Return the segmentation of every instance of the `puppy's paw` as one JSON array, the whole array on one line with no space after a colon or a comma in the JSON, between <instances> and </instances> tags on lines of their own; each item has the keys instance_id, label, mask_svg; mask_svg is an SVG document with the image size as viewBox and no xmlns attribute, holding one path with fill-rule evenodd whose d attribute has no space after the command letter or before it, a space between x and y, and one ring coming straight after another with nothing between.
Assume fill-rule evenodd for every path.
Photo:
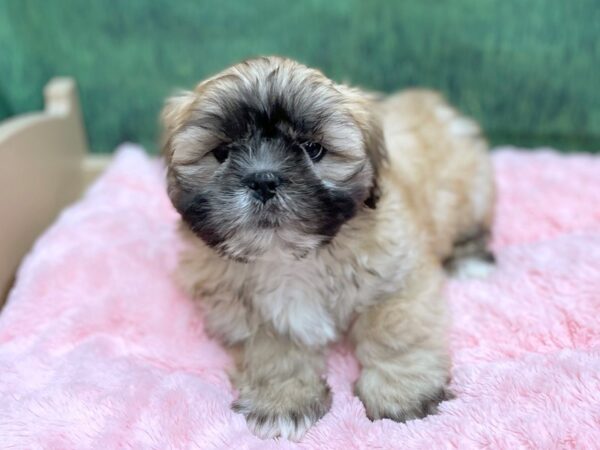
<instances>
[{"instance_id":1,"label":"puppy's paw","mask_svg":"<svg viewBox=\"0 0 600 450\"><path fill-rule=\"evenodd\" d=\"M448 273L454 278L459 280L474 279L481 279L489 277L495 269L495 265L493 260L485 259L477 257L471 257L467 258L461 258L453 261L451 265L447 265Z\"/></svg>"},{"instance_id":2,"label":"puppy's paw","mask_svg":"<svg viewBox=\"0 0 600 450\"><path fill-rule=\"evenodd\" d=\"M257 436L263 439L282 437L294 441L299 441L311 426L324 416L331 406L331 396L329 386L322 380L315 384L296 383L290 380L281 385L265 386L258 388L247 388L240 392L240 397L232 405L233 410L244 415L251 431Z\"/></svg>"},{"instance_id":3,"label":"puppy's paw","mask_svg":"<svg viewBox=\"0 0 600 450\"><path fill-rule=\"evenodd\" d=\"M364 404L369 419L374 420L387 418L399 422L423 418L429 415L437 413L437 407L439 403L454 398L453 394L448 390L445 382L446 378L442 377L438 382L427 381L416 378L409 380L395 380L375 369L368 369L363 371L355 387L355 392Z\"/></svg>"}]
</instances>

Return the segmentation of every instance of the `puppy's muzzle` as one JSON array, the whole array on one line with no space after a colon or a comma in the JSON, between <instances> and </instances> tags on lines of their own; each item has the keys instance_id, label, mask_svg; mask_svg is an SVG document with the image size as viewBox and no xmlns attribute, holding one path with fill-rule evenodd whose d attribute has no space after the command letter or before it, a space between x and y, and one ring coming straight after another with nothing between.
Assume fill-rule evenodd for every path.
<instances>
[{"instance_id":1,"label":"puppy's muzzle","mask_svg":"<svg viewBox=\"0 0 600 450\"><path fill-rule=\"evenodd\" d=\"M276 195L278 189L281 185L283 181L282 177L275 172L269 171L262 171L249 174L243 178L242 183L252 191L253 196L264 204Z\"/></svg>"}]
</instances>

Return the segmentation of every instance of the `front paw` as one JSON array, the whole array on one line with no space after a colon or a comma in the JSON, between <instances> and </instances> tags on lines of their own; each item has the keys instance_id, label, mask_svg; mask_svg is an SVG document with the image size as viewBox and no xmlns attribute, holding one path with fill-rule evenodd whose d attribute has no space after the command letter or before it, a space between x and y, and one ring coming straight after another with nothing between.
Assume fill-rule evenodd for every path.
<instances>
[{"instance_id":1,"label":"front paw","mask_svg":"<svg viewBox=\"0 0 600 450\"><path fill-rule=\"evenodd\" d=\"M282 437L294 441L300 440L311 426L324 416L331 406L331 396L329 386L321 379L311 382L303 382L299 380L286 380L282 382L262 383L260 387L246 386L240 387L240 396L232 405L233 410L244 415L249 428L254 434L263 439Z\"/></svg>"},{"instance_id":2,"label":"front paw","mask_svg":"<svg viewBox=\"0 0 600 450\"><path fill-rule=\"evenodd\" d=\"M422 418L428 415L437 413L437 405L443 401L452 399L454 395L447 389L447 376L427 377L396 377L377 369L364 369L355 387L355 392L364 404L369 419L374 420L388 418L398 422Z\"/></svg>"}]
</instances>

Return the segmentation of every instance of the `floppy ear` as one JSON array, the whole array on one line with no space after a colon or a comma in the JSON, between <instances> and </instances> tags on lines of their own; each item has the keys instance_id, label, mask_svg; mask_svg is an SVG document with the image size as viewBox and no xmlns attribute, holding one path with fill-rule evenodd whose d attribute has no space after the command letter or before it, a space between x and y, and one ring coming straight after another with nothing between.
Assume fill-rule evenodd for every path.
<instances>
[{"instance_id":1,"label":"floppy ear","mask_svg":"<svg viewBox=\"0 0 600 450\"><path fill-rule=\"evenodd\" d=\"M373 170L373 178L369 196L365 202L370 209L375 209L380 193L378 180L383 167L388 161L388 154L386 146L380 118L375 104L380 95L369 93L342 85L338 86L339 90L345 93L350 101L351 114L361 131L365 148Z\"/></svg>"},{"instance_id":2,"label":"floppy ear","mask_svg":"<svg viewBox=\"0 0 600 450\"><path fill-rule=\"evenodd\" d=\"M197 96L195 92L191 91L183 91L167 99L160 116L160 120L162 127L162 153L169 163L172 157L171 140L176 131L185 123L191 112L197 100Z\"/></svg>"},{"instance_id":3,"label":"floppy ear","mask_svg":"<svg viewBox=\"0 0 600 450\"><path fill-rule=\"evenodd\" d=\"M370 209L375 209L381 193L380 192L378 180L383 166L388 162L388 155L382 128L378 115L373 111L371 111L369 120L365 127L362 129L364 142L369 159L373 168L373 180L369 196L365 202Z\"/></svg>"}]
</instances>

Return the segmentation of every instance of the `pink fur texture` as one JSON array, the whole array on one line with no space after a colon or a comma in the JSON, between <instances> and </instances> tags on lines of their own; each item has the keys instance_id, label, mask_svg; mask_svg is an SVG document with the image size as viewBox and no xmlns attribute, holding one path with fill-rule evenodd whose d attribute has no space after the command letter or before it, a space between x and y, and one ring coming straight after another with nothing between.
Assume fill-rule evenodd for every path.
<instances>
[{"instance_id":1,"label":"pink fur texture","mask_svg":"<svg viewBox=\"0 0 600 450\"><path fill-rule=\"evenodd\" d=\"M249 433L243 417L229 410L235 395L226 375L231 361L220 345L205 335L199 310L173 283L169 274L175 268L178 243L175 233L176 215L165 194L162 168L138 148L126 146L120 150L110 168L79 203L67 209L38 242L21 267L17 283L0 318L0 448L31 449L193 448L212 449L238 448L251 449L292 448L336 449L533 448L600 448L600 158L586 155L562 156L549 151L530 153L500 148L494 156L499 192L494 244L500 266L488 280L450 281L446 290L454 322L449 338L453 356L452 386L457 398L442 404L438 415L400 425L388 420L370 422L351 388L360 370L350 349L342 343L329 352L328 379L334 394L332 410L297 444L282 440L262 441Z\"/></svg>"}]
</instances>

